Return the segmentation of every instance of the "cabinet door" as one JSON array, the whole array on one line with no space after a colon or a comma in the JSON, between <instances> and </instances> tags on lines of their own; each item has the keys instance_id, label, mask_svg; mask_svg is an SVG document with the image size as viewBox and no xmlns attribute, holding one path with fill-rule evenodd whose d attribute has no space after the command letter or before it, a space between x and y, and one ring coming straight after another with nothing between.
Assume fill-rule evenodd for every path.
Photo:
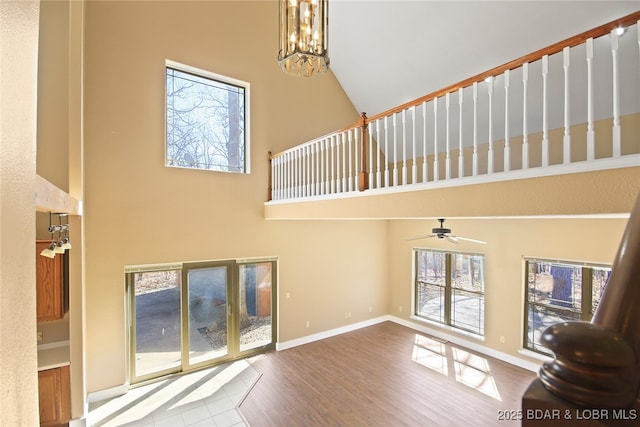
<instances>
[{"instance_id":1,"label":"cabinet door","mask_svg":"<svg viewBox=\"0 0 640 427\"><path fill-rule=\"evenodd\" d=\"M60 319L64 316L63 291L63 255L58 255L52 259L40 255L41 250L47 247L51 241L38 241L36 244L36 275L37 297L37 322Z\"/></svg>"},{"instance_id":2,"label":"cabinet door","mask_svg":"<svg viewBox=\"0 0 640 427\"><path fill-rule=\"evenodd\" d=\"M63 366L63 367L41 371L38 372L40 426L56 426L68 423L70 416L70 387L69 366Z\"/></svg>"}]
</instances>

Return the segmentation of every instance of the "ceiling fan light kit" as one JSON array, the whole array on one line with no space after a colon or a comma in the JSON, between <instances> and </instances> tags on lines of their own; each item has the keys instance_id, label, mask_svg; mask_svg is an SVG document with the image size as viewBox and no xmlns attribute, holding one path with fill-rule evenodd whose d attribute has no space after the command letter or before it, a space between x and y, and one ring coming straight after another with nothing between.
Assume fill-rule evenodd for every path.
<instances>
[{"instance_id":1,"label":"ceiling fan light kit","mask_svg":"<svg viewBox=\"0 0 640 427\"><path fill-rule=\"evenodd\" d=\"M486 242L481 240L473 239L457 236L451 235L451 229L444 227L445 218L439 218L440 226L432 228L432 234L413 237L406 240L410 241L413 240L417 240L436 237L440 239L445 239L452 243L458 244L460 240L469 242L474 243L482 244L486 244Z\"/></svg>"}]
</instances>

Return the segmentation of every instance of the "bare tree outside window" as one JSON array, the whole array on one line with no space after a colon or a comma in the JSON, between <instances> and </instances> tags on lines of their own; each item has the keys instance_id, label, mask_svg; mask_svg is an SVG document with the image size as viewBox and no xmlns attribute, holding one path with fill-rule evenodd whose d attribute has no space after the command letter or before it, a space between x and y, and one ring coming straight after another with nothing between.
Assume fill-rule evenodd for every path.
<instances>
[{"instance_id":1,"label":"bare tree outside window","mask_svg":"<svg viewBox=\"0 0 640 427\"><path fill-rule=\"evenodd\" d=\"M552 354L549 350L539 344L539 340L545 329L557 323L572 321L590 321L598 305L609 278L611 271L609 266L590 265L586 263L582 263L528 259L526 263L526 284L524 345L527 349L546 354Z\"/></svg>"},{"instance_id":2,"label":"bare tree outside window","mask_svg":"<svg viewBox=\"0 0 640 427\"><path fill-rule=\"evenodd\" d=\"M247 173L246 160L248 149L246 130L246 102L248 88L239 82L226 81L222 78L217 79L207 76L166 66L166 118L167 122L166 149L166 165L170 166L240 173Z\"/></svg>"}]
</instances>

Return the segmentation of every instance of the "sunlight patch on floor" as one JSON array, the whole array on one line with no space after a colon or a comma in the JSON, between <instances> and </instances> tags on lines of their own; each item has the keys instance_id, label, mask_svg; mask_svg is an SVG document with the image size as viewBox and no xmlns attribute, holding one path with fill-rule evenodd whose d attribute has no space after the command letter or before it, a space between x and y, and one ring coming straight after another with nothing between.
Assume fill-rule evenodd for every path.
<instances>
[{"instance_id":1,"label":"sunlight patch on floor","mask_svg":"<svg viewBox=\"0 0 640 427\"><path fill-rule=\"evenodd\" d=\"M448 375L448 366L446 354L446 347L444 343L435 340L421 335L416 335L413 351L412 360L428 368L446 376Z\"/></svg>"},{"instance_id":2,"label":"sunlight patch on floor","mask_svg":"<svg viewBox=\"0 0 640 427\"><path fill-rule=\"evenodd\" d=\"M162 380L130 389L126 394L104 401L91 404L87 420L90 426L120 426L125 424L139 426L154 426L163 425L182 426L195 425L196 421L202 425L214 425L241 426L245 424L236 409L237 406L260 376L244 359L218 366Z\"/></svg>"},{"instance_id":3,"label":"sunlight patch on floor","mask_svg":"<svg viewBox=\"0 0 640 427\"><path fill-rule=\"evenodd\" d=\"M450 371L454 373L456 381L497 400L502 400L494 378L490 371L489 362L485 358L451 346L440 340L416 334L412 354L413 361L447 377Z\"/></svg>"},{"instance_id":4,"label":"sunlight patch on floor","mask_svg":"<svg viewBox=\"0 0 640 427\"><path fill-rule=\"evenodd\" d=\"M502 400L489 366L487 359L460 349L453 348L454 367L457 381L480 392L497 400Z\"/></svg>"}]
</instances>

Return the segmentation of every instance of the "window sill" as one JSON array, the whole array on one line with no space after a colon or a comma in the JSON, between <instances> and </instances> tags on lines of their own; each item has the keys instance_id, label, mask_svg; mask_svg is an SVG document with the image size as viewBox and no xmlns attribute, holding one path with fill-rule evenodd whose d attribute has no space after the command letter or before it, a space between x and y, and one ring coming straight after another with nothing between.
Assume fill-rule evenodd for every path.
<instances>
[{"instance_id":1,"label":"window sill","mask_svg":"<svg viewBox=\"0 0 640 427\"><path fill-rule=\"evenodd\" d=\"M540 362L548 362L554 359L550 356L548 356L526 349L520 349L519 351L518 349L518 354L529 358L534 359Z\"/></svg>"},{"instance_id":2,"label":"window sill","mask_svg":"<svg viewBox=\"0 0 640 427\"><path fill-rule=\"evenodd\" d=\"M431 321L415 315L411 315L410 319L432 327L437 328L444 331L454 333L457 335L463 336L466 339L470 339L479 342L484 342L485 340L484 336L477 335L470 332L440 323Z\"/></svg>"}]
</instances>

